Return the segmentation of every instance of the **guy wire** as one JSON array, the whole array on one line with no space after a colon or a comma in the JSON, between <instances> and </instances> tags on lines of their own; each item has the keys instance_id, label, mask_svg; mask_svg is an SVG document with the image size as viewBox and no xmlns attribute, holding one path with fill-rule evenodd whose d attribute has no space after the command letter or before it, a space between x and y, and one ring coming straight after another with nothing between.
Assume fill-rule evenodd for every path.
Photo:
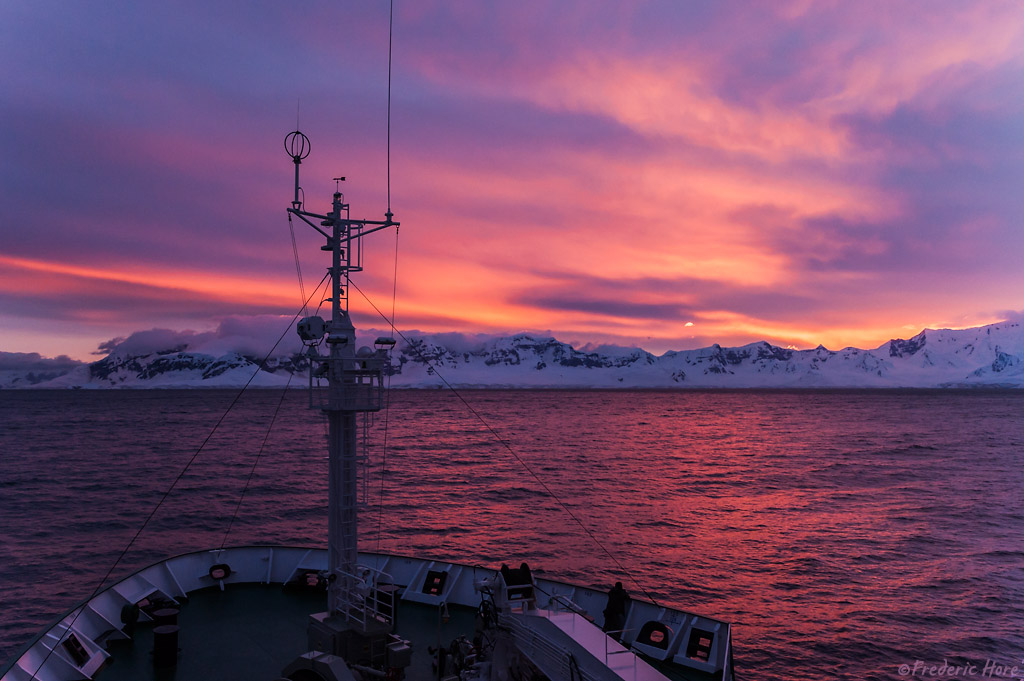
<instances>
[{"instance_id":1,"label":"guy wire","mask_svg":"<svg viewBox=\"0 0 1024 681\"><path fill-rule=\"evenodd\" d=\"M81 606L65 631L70 633L78 619L86 610L87 604L97 595L144 530L152 520L159 509L182 478L195 461L258 374L260 370L291 328L302 312L301 308L293 317L284 331L264 357L248 380L235 396L225 411L168 488L164 491L161 497L101 580L97 584L90 596L83 601ZM55 644L43 658L32 674L32 678L36 678L48 659L59 646ZM328 277L327 272L310 297L312 299Z\"/></svg>"},{"instance_id":2,"label":"guy wire","mask_svg":"<svg viewBox=\"0 0 1024 681\"><path fill-rule=\"evenodd\" d=\"M295 264L300 290L300 300L302 303L302 311L306 311L306 303L307 299L305 294L304 285L295 235L294 228L290 212L288 215L288 221Z\"/></svg>"},{"instance_id":3,"label":"guy wire","mask_svg":"<svg viewBox=\"0 0 1024 681\"><path fill-rule=\"evenodd\" d=\"M260 459L268 441L279 413L289 389L294 374L290 372L285 386L281 392L281 396L270 420L266 433L258 451L249 473L247 480L241 492L233 514L225 532L221 543L220 548L223 549L234 523L238 516L242 504L253 478Z\"/></svg>"},{"instance_id":4,"label":"guy wire","mask_svg":"<svg viewBox=\"0 0 1024 681\"><path fill-rule=\"evenodd\" d=\"M378 511L377 542L376 554L379 554L382 534L383 502L386 476L387 446L388 440L392 374L389 371L387 379L387 388L385 394L384 423L381 469L381 480ZM393 289L391 317L389 324L391 329L395 329L395 315L397 291L398 239L398 229L396 225L393 282Z\"/></svg>"},{"instance_id":5,"label":"guy wire","mask_svg":"<svg viewBox=\"0 0 1024 681\"><path fill-rule=\"evenodd\" d=\"M482 424L492 435L498 443L508 451L554 501L573 519L596 546L600 548L628 579L636 585L644 594L650 602L659 605L655 599L645 588L597 538L575 513L554 493L540 477L519 455L511 446L508 441L501 437L482 416L444 377L437 369L409 340L404 334L392 325L392 331L397 334L405 341L407 345L415 350L423 362L432 369L445 385ZM349 282L387 323L387 318L358 286L353 282Z\"/></svg>"}]
</instances>

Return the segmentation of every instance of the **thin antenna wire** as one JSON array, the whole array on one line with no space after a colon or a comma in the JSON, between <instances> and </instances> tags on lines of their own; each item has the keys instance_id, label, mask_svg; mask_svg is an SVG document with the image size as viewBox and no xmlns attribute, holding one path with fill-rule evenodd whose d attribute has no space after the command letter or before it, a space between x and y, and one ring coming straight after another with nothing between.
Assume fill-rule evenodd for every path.
<instances>
[{"instance_id":1,"label":"thin antenna wire","mask_svg":"<svg viewBox=\"0 0 1024 681\"><path fill-rule=\"evenodd\" d=\"M86 610L89 602L96 596L146 528L185 474L193 464L266 363L302 312L300 308L272 347L257 365L256 369L245 384L234 397L230 404L183 468L162 495L138 529L110 567L105 575L97 584L90 596L83 602L64 633L59 634L58 643L66 633L73 632L75 623ZM31 679L37 678L40 671L57 648L56 643L47 653L32 674ZM319 283L310 298L316 294L329 276L329 271Z\"/></svg>"},{"instance_id":2,"label":"thin antenna wire","mask_svg":"<svg viewBox=\"0 0 1024 681\"><path fill-rule=\"evenodd\" d=\"M302 304L301 312L305 312L307 305L307 298L305 293L303 277L302 275L294 228L291 216L289 212L288 221L295 264L300 290L300 300Z\"/></svg>"},{"instance_id":3,"label":"thin antenna wire","mask_svg":"<svg viewBox=\"0 0 1024 681\"><path fill-rule=\"evenodd\" d=\"M389 428L389 416L392 374L389 372L387 380L386 400L385 404L381 470L381 479L378 509L377 542L376 554L380 554L380 549L384 508L383 504L386 476L387 448ZM398 232L398 228L396 225L395 240L395 248L393 282L393 292L391 318L389 324L391 329L395 329L395 314L397 290Z\"/></svg>"},{"instance_id":4,"label":"thin antenna wire","mask_svg":"<svg viewBox=\"0 0 1024 681\"><path fill-rule=\"evenodd\" d=\"M222 550L225 546L228 538L239 513L241 507L247 492L252 482L257 467L259 463L275 424L276 420L289 389L294 374L289 373L286 385L282 391L281 396L270 420L266 433L250 470L247 480L239 497L231 519L224 534L220 547ZM305 309L305 303L302 308Z\"/></svg>"},{"instance_id":5,"label":"thin antenna wire","mask_svg":"<svg viewBox=\"0 0 1024 681\"><path fill-rule=\"evenodd\" d=\"M387 141L386 152L387 174L387 216L390 221L392 216L390 186L390 150L391 116L391 92L393 25L393 0L389 0L389 7L388 74L387 87ZM384 510L383 505L386 475L387 448L391 389L391 375L389 372L386 397L381 469L381 481L378 510L377 543L376 553L380 554L380 547L382 531L382 523ZM397 282L398 236L398 228L396 225L392 307L390 327L394 329Z\"/></svg>"},{"instance_id":6,"label":"thin antenna wire","mask_svg":"<svg viewBox=\"0 0 1024 681\"><path fill-rule=\"evenodd\" d=\"M390 217L391 213L390 174L391 102L392 49L393 17L393 0L390 0L389 7L389 31L388 54L388 82L387 105L387 146L386 150L387 166L387 212Z\"/></svg>"},{"instance_id":7,"label":"thin antenna wire","mask_svg":"<svg viewBox=\"0 0 1024 681\"><path fill-rule=\"evenodd\" d=\"M389 323L391 328L394 329L395 325L395 315L397 292L397 271L398 263L399 241L399 227L396 225L395 238L395 252L394 259L393 282L393 288L392 305L391 318Z\"/></svg>"},{"instance_id":8,"label":"thin antenna wire","mask_svg":"<svg viewBox=\"0 0 1024 681\"><path fill-rule=\"evenodd\" d=\"M539 475L512 447L507 440L501 437L483 417L444 377L406 336L392 326L392 330L404 340L408 346L414 349L427 366L433 368L434 372L447 387L491 434L500 445L505 448L542 488L583 531L596 546L604 552L623 574L639 588L650 602L659 605L657 601L636 578L595 535L583 522L548 486ZM387 318L373 302L354 282L350 281L350 285L354 287L382 318L388 322Z\"/></svg>"}]
</instances>

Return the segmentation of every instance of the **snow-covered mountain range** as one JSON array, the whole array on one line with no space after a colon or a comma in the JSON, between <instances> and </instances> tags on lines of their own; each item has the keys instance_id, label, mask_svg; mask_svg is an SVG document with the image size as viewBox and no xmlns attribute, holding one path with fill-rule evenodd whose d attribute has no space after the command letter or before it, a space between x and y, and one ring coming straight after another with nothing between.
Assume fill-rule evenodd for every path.
<instances>
[{"instance_id":1,"label":"snow-covered mountain range","mask_svg":"<svg viewBox=\"0 0 1024 681\"><path fill-rule=\"evenodd\" d=\"M602 347L592 351L578 350L553 338L527 334L497 337L407 333L392 353L391 386L407 387L458 386L495 387L730 388L765 388L1024 387L1024 326L1018 322L1005 322L965 330L925 330L909 339L894 339L871 351L856 348L792 350L761 342L731 348L718 346L655 355L638 348ZM115 388L232 387L244 385L256 371L253 386L284 386L293 375L292 386L305 385L306 363L295 340L264 361L265 352L254 352L261 339L240 332L238 319L206 334L160 330L140 332L102 346L110 354L94 363L77 363L66 358L48 359L17 353L0 353L0 388Z\"/></svg>"}]
</instances>

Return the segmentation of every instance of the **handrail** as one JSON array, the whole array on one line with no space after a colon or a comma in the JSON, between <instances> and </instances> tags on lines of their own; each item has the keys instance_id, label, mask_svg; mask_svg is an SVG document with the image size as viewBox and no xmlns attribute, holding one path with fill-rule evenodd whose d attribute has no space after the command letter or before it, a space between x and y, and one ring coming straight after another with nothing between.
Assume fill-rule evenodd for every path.
<instances>
[{"instance_id":1,"label":"handrail","mask_svg":"<svg viewBox=\"0 0 1024 681\"><path fill-rule=\"evenodd\" d=\"M627 653L632 654L633 662L633 678L636 679L636 669L638 656L631 648L626 646L620 641L622 634L635 630L634 629L629 629L611 630L604 632L608 635L605 638L605 665L609 667L609 657L612 655ZM609 651L608 646L609 640L614 640L623 647L623 650L614 651ZM612 634L617 634L619 637L613 637Z\"/></svg>"},{"instance_id":2,"label":"handrail","mask_svg":"<svg viewBox=\"0 0 1024 681\"><path fill-rule=\"evenodd\" d=\"M567 611L571 611L588 619L591 617L587 611L573 601L566 594L551 594L539 588L536 589L549 596L549 601L548 605L550 606L552 602L558 603L564 606Z\"/></svg>"},{"instance_id":3,"label":"handrail","mask_svg":"<svg viewBox=\"0 0 1024 681\"><path fill-rule=\"evenodd\" d=\"M340 570L336 571L339 576L346 577L351 580L353 592L359 593L361 586L367 587L368 592L360 599L350 599L351 609L361 616L361 620L356 619L352 612L346 613L347 617L357 621L365 627L370 617L378 623L391 624L394 619L394 602L389 603L380 598L380 587L382 583L394 585L393 576L381 570L362 564L357 565L359 575ZM382 606L389 608L391 613L385 612Z\"/></svg>"}]
</instances>

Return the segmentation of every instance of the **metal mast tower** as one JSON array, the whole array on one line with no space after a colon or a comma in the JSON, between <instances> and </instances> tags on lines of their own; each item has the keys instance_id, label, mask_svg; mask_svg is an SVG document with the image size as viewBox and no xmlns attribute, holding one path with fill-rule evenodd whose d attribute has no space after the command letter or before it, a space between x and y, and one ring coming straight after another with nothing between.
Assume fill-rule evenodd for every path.
<instances>
[{"instance_id":1,"label":"metal mast tower","mask_svg":"<svg viewBox=\"0 0 1024 681\"><path fill-rule=\"evenodd\" d=\"M399 224L388 210L383 221L352 219L342 193L336 188L329 214L319 214L305 210L300 196L299 171L302 160L310 154L310 142L304 134L297 130L286 135L285 148L295 164L295 187L293 201L287 211L320 233L327 241L320 249L331 252L331 315L329 323L318 317L307 317L298 324L297 330L306 345L311 367L310 379L327 377L328 387L321 405L329 423L328 562L328 618L349 629L365 634L389 625L374 606L377 594L374 579L357 568L358 494L358 413L380 411L382 402L383 375L394 340L389 338L378 339L376 351L366 347L357 350L355 331L348 312L350 274L362 270L361 238L367 235ZM317 351L325 337L328 351L325 357Z\"/></svg>"}]
</instances>

